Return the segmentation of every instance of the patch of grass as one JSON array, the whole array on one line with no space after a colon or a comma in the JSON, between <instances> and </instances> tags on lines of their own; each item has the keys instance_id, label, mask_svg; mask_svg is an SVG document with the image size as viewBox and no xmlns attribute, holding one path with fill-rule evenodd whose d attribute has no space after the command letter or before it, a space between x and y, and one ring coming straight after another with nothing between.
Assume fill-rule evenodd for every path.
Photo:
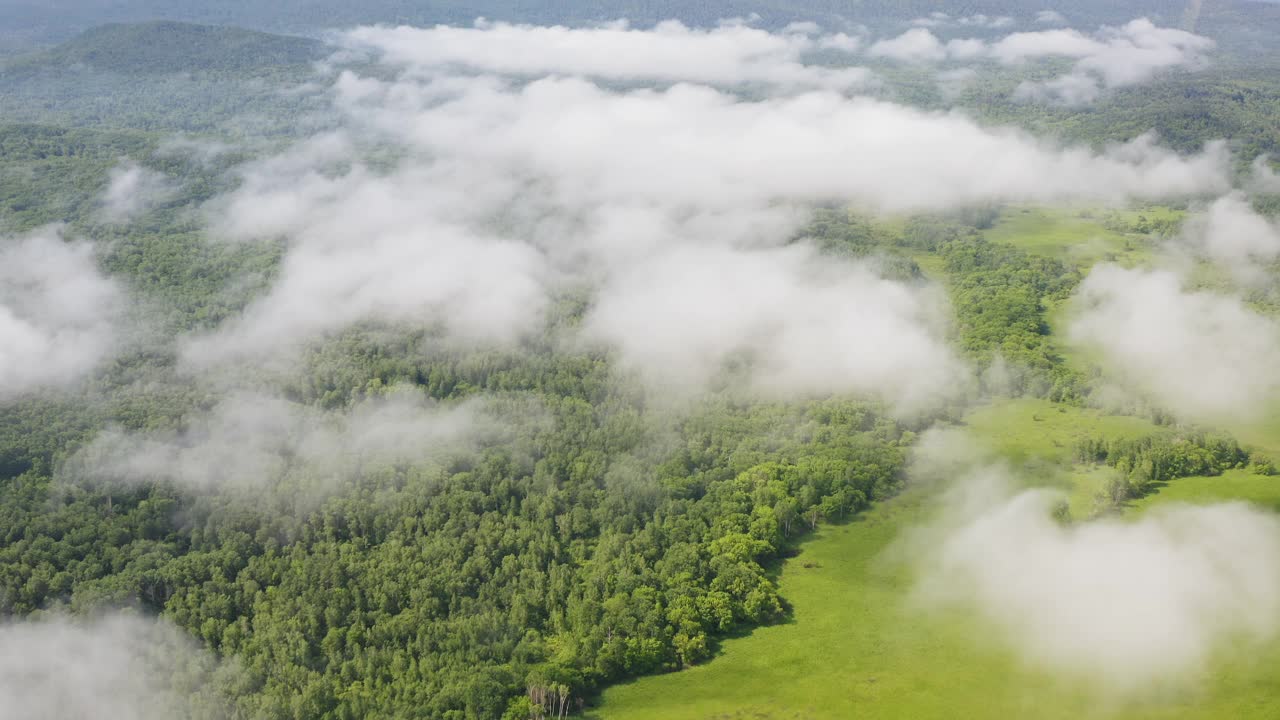
<instances>
[{"instance_id":1,"label":"patch of grass","mask_svg":"<svg viewBox=\"0 0 1280 720\"><path fill-rule=\"evenodd\" d=\"M934 282L941 283L945 283L948 278L945 267L945 260L939 255L935 253L921 252L910 254L911 259L919 266L925 277Z\"/></svg>"},{"instance_id":2,"label":"patch of grass","mask_svg":"<svg viewBox=\"0 0 1280 720\"><path fill-rule=\"evenodd\" d=\"M1154 431L1157 427L1147 419L1128 416L1109 415L1095 409L1070 406L1039 399L1014 399L994 402L976 409L967 416L966 423L974 437L1001 456L1016 464L1032 461L1048 462L1061 465L1069 463L1074 444L1079 440L1088 437L1136 438Z\"/></svg>"},{"instance_id":3,"label":"patch of grass","mask_svg":"<svg viewBox=\"0 0 1280 720\"><path fill-rule=\"evenodd\" d=\"M1116 232L1105 227L1102 218L1107 211L1078 210L1022 207L1006 209L996 224L985 233L990 241L1011 244L1031 252L1086 266L1103 261L1110 261L1129 266L1142 262L1149 257L1152 246L1150 239L1140 234ZM1114 213L1128 220L1127 215L1166 213L1173 212L1166 209L1145 209L1128 213Z\"/></svg>"},{"instance_id":4,"label":"patch of grass","mask_svg":"<svg viewBox=\"0 0 1280 720\"><path fill-rule=\"evenodd\" d=\"M1207 477L1202 476L1181 478L1165 483L1155 492L1134 502L1130 512L1140 513L1158 505L1174 502L1205 504L1236 500L1245 501L1280 512L1280 476L1268 476L1256 475L1248 469L1227 470L1221 476Z\"/></svg>"}]
</instances>

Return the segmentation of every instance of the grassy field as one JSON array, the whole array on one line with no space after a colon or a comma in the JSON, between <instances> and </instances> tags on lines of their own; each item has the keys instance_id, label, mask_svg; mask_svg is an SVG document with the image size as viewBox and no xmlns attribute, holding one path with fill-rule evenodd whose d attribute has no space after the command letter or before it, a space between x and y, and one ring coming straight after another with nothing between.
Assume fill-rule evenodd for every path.
<instances>
[{"instance_id":1,"label":"grassy field","mask_svg":"<svg viewBox=\"0 0 1280 720\"><path fill-rule=\"evenodd\" d=\"M598 720L807 720L857 718L1157 718L1280 718L1280 643L1262 653L1244 652L1218 659L1211 669L1176 693L1138 702L1114 703L1085 687L1074 687L1023 666L1003 648L987 639L981 622L959 611L945 613L912 611L913 573L895 550L903 533L927 521L936 506L936 491L919 486L847 525L823 527L781 571L781 590L795 609L789 621L724 641L719 656L709 663L677 673L641 679L609 690L592 716ZM966 431L974 442L1024 468L1041 468L1043 481L1074 488L1073 506L1088 499L1091 474L1065 466L1074 439L1086 434L1138 435L1152 428L1145 420L1022 400L995 404L976 410L968 419ZM1175 481L1138 504L1134 513L1170 500L1201 502L1238 496L1280 508L1280 480L1234 471L1220 478L1191 478Z\"/></svg>"},{"instance_id":2,"label":"grassy field","mask_svg":"<svg viewBox=\"0 0 1280 720\"><path fill-rule=\"evenodd\" d=\"M1199 504L1239 500L1280 511L1280 476L1260 476L1243 469L1228 471L1217 477L1196 477L1182 478L1168 484L1155 493L1134 503L1133 512L1140 512L1162 503L1179 502Z\"/></svg>"},{"instance_id":3,"label":"grassy field","mask_svg":"<svg viewBox=\"0 0 1280 720\"><path fill-rule=\"evenodd\" d=\"M1104 227L1103 215L1109 212L1126 221L1136 221L1141 216L1152 220L1177 217L1177 211L1156 207L1125 211L1104 211L1040 208L1027 207L1005 209L996 225L985 233L990 241L1012 244L1032 252L1088 266L1100 261L1108 261L1130 266L1143 262L1150 257L1153 246L1149 238L1140 235L1117 232Z\"/></svg>"}]
</instances>

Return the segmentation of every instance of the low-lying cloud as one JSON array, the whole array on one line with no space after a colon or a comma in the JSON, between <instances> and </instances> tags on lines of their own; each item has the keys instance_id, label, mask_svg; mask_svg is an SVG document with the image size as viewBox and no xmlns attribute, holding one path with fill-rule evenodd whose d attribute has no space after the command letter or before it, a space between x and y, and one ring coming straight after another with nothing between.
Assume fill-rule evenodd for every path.
<instances>
[{"instance_id":1,"label":"low-lying cloud","mask_svg":"<svg viewBox=\"0 0 1280 720\"><path fill-rule=\"evenodd\" d=\"M838 68L806 63L806 55L822 50L846 52L857 50L859 40L844 33L824 34L812 25L792 25L786 32L772 33L736 22L709 29L690 28L677 21L662 22L650 29L638 29L622 21L596 27L578 28L491 23L481 23L474 27L363 27L344 35L346 46L371 52L387 63L421 75L463 70L527 77L554 75L580 76L619 81L692 82L717 86L761 85L784 91L807 88L851 89L865 85L872 77L866 69L852 67Z\"/></svg>"},{"instance_id":2,"label":"low-lying cloud","mask_svg":"<svg viewBox=\"0 0 1280 720\"><path fill-rule=\"evenodd\" d=\"M796 238L815 203L848 203L875 211L905 212L994 203L1103 202L1221 194L1230 188L1230 157L1220 142L1195 155L1179 155L1146 137L1102 150L1048 143L1012 128L987 128L960 114L929 112L781 78L778 92L748 98L719 87L754 60L772 66L830 38L809 25L774 34L736 24L699 32L674 24L643 31L620 25L574 30L485 23L473 28L365 28L347 39L381 60L383 73L340 70L331 89L342 127L244 167L240 188L208 206L216 235L240 242L285 238L288 249L274 285L239 317L184 343L183 360L192 367L283 356L365 321L431 329L448 342L507 348L542 332L552 299L567 289L588 297L577 339L614 348L623 364L686 390L745 359L752 387L792 392L865 391L908 406L966 382L935 321L947 312L936 293L882 279L869 262L821 260ZM665 49L721 53L723 74L639 89L613 80L661 79ZM623 49L611 54L603 49L615 39Z\"/></svg>"},{"instance_id":3,"label":"low-lying cloud","mask_svg":"<svg viewBox=\"0 0 1280 720\"><path fill-rule=\"evenodd\" d=\"M46 230L26 237L0 242L0 400L38 389L65 385L83 378L109 354L115 344L118 317L124 296L117 284L99 271L91 244L65 241L56 230Z\"/></svg>"},{"instance_id":4,"label":"low-lying cloud","mask_svg":"<svg viewBox=\"0 0 1280 720\"><path fill-rule=\"evenodd\" d=\"M925 607L952 606L974 609L1025 662L1045 671L1090 682L1101 691L1127 696L1164 686L1185 685L1220 649L1272 639L1280 628L1280 525L1275 516L1238 503L1209 506L1163 506L1132 520L1105 520L1064 526L1050 516L1061 495L1047 490L1016 491L1001 470L987 470L968 480L950 497L951 512L920 538L928 538L915 598Z\"/></svg>"},{"instance_id":5,"label":"low-lying cloud","mask_svg":"<svg viewBox=\"0 0 1280 720\"><path fill-rule=\"evenodd\" d=\"M992 41L975 38L954 38L944 42L927 27L915 27L898 36L873 42L867 49L868 56L923 63L993 61L1006 65L1015 65L1046 58L1065 58L1074 61L1069 73L1044 81L1024 81L1015 91L1015 98L1077 105L1094 102L1105 90L1147 82L1162 71L1178 68L1196 69L1205 66L1214 44L1211 39L1178 29L1159 27L1143 17L1117 27L1104 27L1090 35L1074 29L1057 29L1017 32Z\"/></svg>"},{"instance_id":6,"label":"low-lying cloud","mask_svg":"<svg viewBox=\"0 0 1280 720\"><path fill-rule=\"evenodd\" d=\"M1068 22L1065 16L1059 12L1052 10L1043 10L1037 12L1034 19L1036 23L1048 25L1066 25Z\"/></svg>"},{"instance_id":7,"label":"low-lying cloud","mask_svg":"<svg viewBox=\"0 0 1280 720\"><path fill-rule=\"evenodd\" d=\"M168 720L175 717L212 719L226 717L226 707L221 704L212 682L220 670L213 658L179 630L164 621L119 614L90 619L51 618L0 625L0 720L70 720L74 718L128 718L132 720Z\"/></svg>"},{"instance_id":8,"label":"low-lying cloud","mask_svg":"<svg viewBox=\"0 0 1280 720\"><path fill-rule=\"evenodd\" d=\"M744 357L751 363L753 388L765 394L790 397L839 391L878 397L903 410L929 408L963 391L966 370L946 344L945 304L939 292L882 279L866 266L848 265L823 258L806 245L743 252L723 247L685 247L636 264L619 274L602 291L585 327L587 334L615 343L624 359L653 374L658 382L696 387L709 381L728 357Z\"/></svg>"},{"instance_id":9,"label":"low-lying cloud","mask_svg":"<svg viewBox=\"0 0 1280 720\"><path fill-rule=\"evenodd\" d=\"M307 494L319 497L340 488L343 481L365 470L399 463L418 464L443 458L477 439L485 426L472 405L439 408L419 393L406 390L358 403L345 412L326 412L277 397L240 392L224 399L206 413L194 415L182 430L157 433L133 433L116 430L106 430L68 462L62 471L70 479L117 483L165 481L198 493L270 489L287 477L305 478Z\"/></svg>"},{"instance_id":10,"label":"low-lying cloud","mask_svg":"<svg viewBox=\"0 0 1280 720\"><path fill-rule=\"evenodd\" d=\"M994 29L999 29L1011 27L1017 24L1015 19L1009 16L989 16L981 13L954 17L945 12L935 11L928 15L911 20L910 24L916 27L927 28L953 25Z\"/></svg>"},{"instance_id":11,"label":"low-lying cloud","mask_svg":"<svg viewBox=\"0 0 1280 720\"><path fill-rule=\"evenodd\" d=\"M1183 279L1173 271L1128 269L1103 264L1093 270L1078 289L1077 312L1067 331L1071 340L1096 353L1103 370L1149 399L1188 420L1205 422L1255 420L1280 394L1280 376L1275 371L1274 358L1280 355L1280 330L1275 321L1248 308L1239 297L1185 288Z\"/></svg>"},{"instance_id":12,"label":"low-lying cloud","mask_svg":"<svg viewBox=\"0 0 1280 720\"><path fill-rule=\"evenodd\" d=\"M1280 175L1273 167L1271 158L1265 155L1257 157L1252 166L1252 176L1251 181L1252 189L1262 193L1273 194L1280 194Z\"/></svg>"},{"instance_id":13,"label":"low-lying cloud","mask_svg":"<svg viewBox=\"0 0 1280 720\"><path fill-rule=\"evenodd\" d=\"M1129 86L1148 81L1162 71L1177 68L1198 69L1208 64L1207 53L1215 46L1211 39L1178 29L1158 27L1146 19L1139 19L1119 27L1106 27L1092 37L1073 30L1052 30L1033 33L1015 33L994 44L991 49L992 56L1007 63L1052 56L1077 58L1072 70L1068 75L1041 83L1026 81L1016 90L1016 96L1026 99L1048 100L1074 105L1092 102L1106 89Z\"/></svg>"},{"instance_id":14,"label":"low-lying cloud","mask_svg":"<svg viewBox=\"0 0 1280 720\"><path fill-rule=\"evenodd\" d=\"M1268 219L1254 210L1247 197L1240 193L1234 193L1218 199L1207 208L1206 212L1189 221L1184 232L1185 240L1193 252L1227 269L1238 282L1255 285L1268 279L1264 266L1274 262L1280 254L1280 224Z\"/></svg>"},{"instance_id":15,"label":"low-lying cloud","mask_svg":"<svg viewBox=\"0 0 1280 720\"><path fill-rule=\"evenodd\" d=\"M107 185L100 199L102 215L108 222L121 223L130 221L138 215L155 207L174 193L174 186L163 174L143 167L132 161L126 161L111 171Z\"/></svg>"}]
</instances>

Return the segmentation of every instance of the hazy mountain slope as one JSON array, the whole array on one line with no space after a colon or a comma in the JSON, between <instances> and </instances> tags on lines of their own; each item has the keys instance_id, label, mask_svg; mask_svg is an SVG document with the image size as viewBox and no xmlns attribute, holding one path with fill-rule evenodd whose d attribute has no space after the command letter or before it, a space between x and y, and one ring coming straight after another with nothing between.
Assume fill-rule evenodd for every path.
<instances>
[{"instance_id":1,"label":"hazy mountain slope","mask_svg":"<svg viewBox=\"0 0 1280 720\"><path fill-rule=\"evenodd\" d=\"M0 62L0 122L38 123L80 127L244 134L277 134L295 124L291 119L306 111L309 96L282 94L281 89L295 86L313 76L312 62L326 56L332 49L320 41L237 28L158 21L131 25L115 24L94 28L58 46Z\"/></svg>"},{"instance_id":2,"label":"hazy mountain slope","mask_svg":"<svg viewBox=\"0 0 1280 720\"><path fill-rule=\"evenodd\" d=\"M324 56L326 46L317 40L276 35L233 27L213 26L167 21L155 21L137 24L111 24L93 28L52 49L13 61L8 68L10 73L32 72L38 70L60 70L85 66L101 71L127 74L184 72L209 70L240 71L267 67L305 64Z\"/></svg>"}]
</instances>

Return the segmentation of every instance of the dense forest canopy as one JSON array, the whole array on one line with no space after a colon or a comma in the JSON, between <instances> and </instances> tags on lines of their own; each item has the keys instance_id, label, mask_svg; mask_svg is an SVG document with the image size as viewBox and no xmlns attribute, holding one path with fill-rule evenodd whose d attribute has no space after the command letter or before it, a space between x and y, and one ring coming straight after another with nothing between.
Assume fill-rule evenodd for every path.
<instances>
[{"instance_id":1,"label":"dense forest canopy","mask_svg":"<svg viewBox=\"0 0 1280 720\"><path fill-rule=\"evenodd\" d=\"M781 578L816 537L882 523L904 493L937 493L950 508L904 535L942 538L909 564L947 587L1017 655L1125 704L1191 676L1228 637L1271 640L1279 623L1265 608L1280 597L1280 528L1271 511L1235 505L1132 517L1133 508L1184 478L1267 483L1280 448L1262 427L1280 402L1276 287L1280 78L1264 33L1280 25L1276 4L1151 2L398 3L66 2L0 6L0 459L0 704L21 716L527 719L610 712L600 693L626 680L713 663L735 636L800 621ZM1022 402L1052 410L987 441L1016 443L1065 418L1095 418L1091 426L995 461L971 438L979 412ZM1096 616L1040 610L1041 566L1108 588ZM1157 599L1122 582L1134 556L1178 579ZM1010 475L1040 489L968 492ZM62 696L29 686L29 673L62 688ZM1124 633L1157 604L1161 621ZM1170 628L1197 640L1165 648ZM1036 568L1008 553L1034 547Z\"/></svg>"}]
</instances>

